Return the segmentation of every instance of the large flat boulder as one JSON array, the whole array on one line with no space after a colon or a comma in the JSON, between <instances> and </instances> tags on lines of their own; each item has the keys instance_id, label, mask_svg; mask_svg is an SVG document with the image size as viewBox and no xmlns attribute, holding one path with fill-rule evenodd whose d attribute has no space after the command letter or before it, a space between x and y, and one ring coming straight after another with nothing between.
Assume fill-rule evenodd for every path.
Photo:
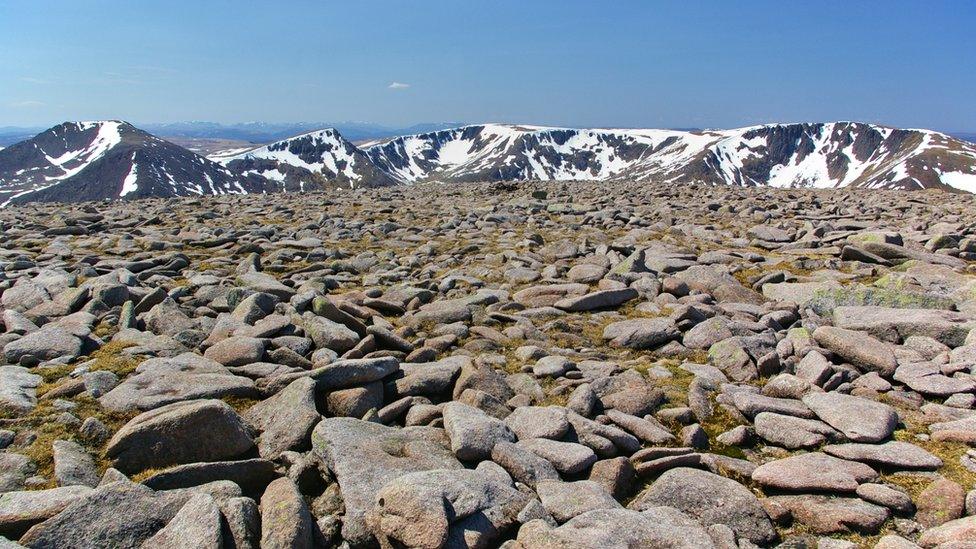
<instances>
[{"instance_id":1,"label":"large flat boulder","mask_svg":"<svg viewBox=\"0 0 976 549\"><path fill-rule=\"evenodd\" d=\"M680 333L673 320L666 318L638 318L611 323L605 328L603 334L603 339L610 341L611 345L619 347L626 347L634 349L653 349L679 337Z\"/></svg>"},{"instance_id":2,"label":"large flat boulder","mask_svg":"<svg viewBox=\"0 0 976 549\"><path fill-rule=\"evenodd\" d=\"M32 373L26 368L18 366L0 366L0 408L4 408L17 413L28 413L37 406L36 389L42 382L41 376Z\"/></svg>"},{"instance_id":3,"label":"large flat boulder","mask_svg":"<svg viewBox=\"0 0 976 549\"><path fill-rule=\"evenodd\" d=\"M139 547L167 525L189 498L189 494L157 493L147 487L124 481L108 484L74 500L55 516L30 528L19 541L22 545L32 548L87 549L94 547Z\"/></svg>"},{"instance_id":4,"label":"large flat boulder","mask_svg":"<svg viewBox=\"0 0 976 549\"><path fill-rule=\"evenodd\" d=\"M829 326L821 326L814 331L813 338L818 344L850 362L863 370L874 371L885 377L891 377L895 372L898 365L894 352L889 345L866 333L859 331Z\"/></svg>"},{"instance_id":5,"label":"large flat boulder","mask_svg":"<svg viewBox=\"0 0 976 549\"><path fill-rule=\"evenodd\" d=\"M862 463L844 460L817 452L797 455L765 463L754 470L751 476L752 480L766 487L788 491L854 492L861 483L872 481L877 478L877 473L870 467Z\"/></svg>"},{"instance_id":6,"label":"large flat boulder","mask_svg":"<svg viewBox=\"0 0 976 549\"><path fill-rule=\"evenodd\" d=\"M777 535L772 523L756 497L748 488L733 480L702 470L687 468L675 468L664 473L649 488L630 504L630 508L640 510L660 506L673 507L706 524L726 524L740 537L758 544L766 544L776 539Z\"/></svg>"},{"instance_id":7,"label":"large flat boulder","mask_svg":"<svg viewBox=\"0 0 976 549\"><path fill-rule=\"evenodd\" d=\"M121 428L108 443L105 450L106 457L114 459L115 467L121 471L128 473L180 464L224 460L242 455L254 447L254 443L243 420L230 406L219 400L208 399L172 403L138 415Z\"/></svg>"},{"instance_id":8,"label":"large flat boulder","mask_svg":"<svg viewBox=\"0 0 976 549\"><path fill-rule=\"evenodd\" d=\"M5 345L3 349L4 358L10 363L17 363L27 358L35 363L66 357L71 358L77 357L82 351L82 341L76 334L69 330L55 325L43 327L39 330L26 335Z\"/></svg>"},{"instance_id":9,"label":"large flat boulder","mask_svg":"<svg viewBox=\"0 0 976 549\"><path fill-rule=\"evenodd\" d=\"M10 492L0 495L0 536L18 540L30 527L47 519L59 513L74 501L90 493L92 489L85 486L67 486L50 489Z\"/></svg>"},{"instance_id":10,"label":"large flat boulder","mask_svg":"<svg viewBox=\"0 0 976 549\"><path fill-rule=\"evenodd\" d=\"M172 403L187 400L230 397L254 397L258 395L253 381L245 377L233 375L227 368L216 362L192 353L184 353L172 358L157 358L144 361L136 369L135 373L99 399L102 406L114 411L149 410Z\"/></svg>"},{"instance_id":11,"label":"large flat boulder","mask_svg":"<svg viewBox=\"0 0 976 549\"><path fill-rule=\"evenodd\" d=\"M705 549L716 547L702 524L675 509L667 507L653 507L642 511L623 509L601 509L584 513L557 527L551 525L542 520L531 521L520 528L514 549L586 549L631 548Z\"/></svg>"},{"instance_id":12,"label":"large flat boulder","mask_svg":"<svg viewBox=\"0 0 976 549\"><path fill-rule=\"evenodd\" d=\"M853 306L849 307L837 307L833 313L833 321L835 326L846 329L864 331L879 339L893 343L899 343L909 336L926 336L931 337L953 348L964 344L967 335L976 325L976 319L964 314L940 309L899 309L870 306Z\"/></svg>"},{"instance_id":13,"label":"large flat boulder","mask_svg":"<svg viewBox=\"0 0 976 549\"><path fill-rule=\"evenodd\" d=\"M509 483L478 471L459 469L448 469L409 473L392 480L380 489L367 516L367 523L374 536L385 546L427 547L488 547L518 523L518 516L531 498Z\"/></svg>"},{"instance_id":14,"label":"large flat boulder","mask_svg":"<svg viewBox=\"0 0 976 549\"><path fill-rule=\"evenodd\" d=\"M395 428L351 418L326 418L317 425L312 435L313 449L326 463L338 482L345 506L342 535L353 546L373 544L374 537L366 522L366 515L373 507L377 493L390 482L408 473L441 469L461 469L462 465L454 456L450 449L450 443L443 430L429 427Z\"/></svg>"},{"instance_id":15,"label":"large flat boulder","mask_svg":"<svg viewBox=\"0 0 976 549\"><path fill-rule=\"evenodd\" d=\"M793 521L806 527L814 533L825 535L857 532L864 533L876 533L891 514L887 508L867 502L861 499L852 497L833 497L821 495L797 495L795 496L775 496L768 499L766 504L774 504L788 509Z\"/></svg>"},{"instance_id":16,"label":"large flat boulder","mask_svg":"<svg viewBox=\"0 0 976 549\"><path fill-rule=\"evenodd\" d=\"M854 442L874 443L883 441L892 435L898 423L898 416L893 406L864 398L833 392L826 393L809 393L801 399L820 419L842 433L850 440Z\"/></svg>"}]
</instances>

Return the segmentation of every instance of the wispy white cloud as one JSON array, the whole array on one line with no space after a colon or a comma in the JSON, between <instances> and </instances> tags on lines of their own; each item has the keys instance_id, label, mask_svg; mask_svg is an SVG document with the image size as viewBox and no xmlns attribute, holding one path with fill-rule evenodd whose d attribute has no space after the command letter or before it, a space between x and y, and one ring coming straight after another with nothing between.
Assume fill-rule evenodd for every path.
<instances>
[{"instance_id":1,"label":"wispy white cloud","mask_svg":"<svg viewBox=\"0 0 976 549\"><path fill-rule=\"evenodd\" d=\"M126 73L114 71L103 71L101 77L96 77L95 80L99 82L113 84L140 84L141 80L138 78Z\"/></svg>"},{"instance_id":2,"label":"wispy white cloud","mask_svg":"<svg viewBox=\"0 0 976 549\"><path fill-rule=\"evenodd\" d=\"M46 84L51 83L47 80L30 76L23 76L19 78L22 82L37 84Z\"/></svg>"},{"instance_id":3,"label":"wispy white cloud","mask_svg":"<svg viewBox=\"0 0 976 549\"><path fill-rule=\"evenodd\" d=\"M389 84L388 88L391 89L405 89L410 87L410 85L411 84L394 81Z\"/></svg>"},{"instance_id":4,"label":"wispy white cloud","mask_svg":"<svg viewBox=\"0 0 976 549\"><path fill-rule=\"evenodd\" d=\"M27 100L23 101L20 101L9 103L9 106L13 108L27 108L40 107L45 105L45 103L35 100Z\"/></svg>"},{"instance_id":5,"label":"wispy white cloud","mask_svg":"<svg viewBox=\"0 0 976 549\"><path fill-rule=\"evenodd\" d=\"M149 73L168 74L175 74L179 72L177 69L169 67L153 65L135 65L130 68L136 71Z\"/></svg>"}]
</instances>

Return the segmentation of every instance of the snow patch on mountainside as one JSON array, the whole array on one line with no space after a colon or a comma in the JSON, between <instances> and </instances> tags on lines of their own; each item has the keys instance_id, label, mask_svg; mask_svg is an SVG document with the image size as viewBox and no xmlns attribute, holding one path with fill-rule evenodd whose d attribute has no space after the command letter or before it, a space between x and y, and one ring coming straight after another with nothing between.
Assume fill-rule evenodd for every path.
<instances>
[{"instance_id":1,"label":"snow patch on mountainside","mask_svg":"<svg viewBox=\"0 0 976 549\"><path fill-rule=\"evenodd\" d=\"M44 154L49 163L62 169L65 173L55 176L47 176L46 181L58 181L66 179L75 175L86 168L90 163L100 158L107 152L121 142L121 135L119 129L122 123L117 121L108 121L104 122L76 122L77 130L81 132L97 128L97 134L88 146L82 149L73 150L69 149L56 158ZM65 167L66 164L73 164L79 162L70 168Z\"/></svg>"},{"instance_id":2,"label":"snow patch on mountainside","mask_svg":"<svg viewBox=\"0 0 976 549\"><path fill-rule=\"evenodd\" d=\"M129 172L123 181L123 185L121 190L119 196L123 197L138 190L137 180L138 176L138 166L135 160L136 154L134 151L132 157L132 164Z\"/></svg>"},{"instance_id":3,"label":"snow patch on mountainside","mask_svg":"<svg viewBox=\"0 0 976 549\"><path fill-rule=\"evenodd\" d=\"M941 180L950 186L958 189L973 193L976 193L976 173L948 172L938 174L940 175Z\"/></svg>"}]
</instances>

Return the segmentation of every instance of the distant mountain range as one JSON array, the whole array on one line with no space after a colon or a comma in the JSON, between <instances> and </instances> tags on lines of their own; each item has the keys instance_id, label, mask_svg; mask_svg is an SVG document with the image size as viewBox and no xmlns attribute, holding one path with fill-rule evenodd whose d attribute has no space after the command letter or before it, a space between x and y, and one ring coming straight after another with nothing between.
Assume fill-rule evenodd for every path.
<instances>
[{"instance_id":1,"label":"distant mountain range","mask_svg":"<svg viewBox=\"0 0 976 549\"><path fill-rule=\"evenodd\" d=\"M422 133L460 126L461 122L425 123L404 127L394 127L364 122L340 122L272 123L256 122L229 124L201 121L139 124L141 128L150 133L165 138L200 139L219 139L249 142L255 144L266 144L313 131L327 128L336 129L351 141L361 141L387 138L395 136ZM41 127L22 127L8 126L0 128L0 147L6 146L28 139L46 129Z\"/></svg>"},{"instance_id":2,"label":"distant mountain range","mask_svg":"<svg viewBox=\"0 0 976 549\"><path fill-rule=\"evenodd\" d=\"M258 122L227 124L198 121L168 123L148 123L139 125L143 130L166 139L173 138L196 139L220 139L249 142L256 144L266 144L321 129L335 129L345 138L354 142L385 139L400 136L427 133L464 126L462 122L423 123L405 127L396 127L364 122L302 123L270 123ZM30 138L46 129L42 127L26 127L6 126L0 128L0 147L7 146ZM945 132L959 139L976 143L976 132ZM681 131L700 131L700 128L672 128Z\"/></svg>"},{"instance_id":3,"label":"distant mountain range","mask_svg":"<svg viewBox=\"0 0 976 549\"><path fill-rule=\"evenodd\" d=\"M728 130L576 129L497 124L472 125L375 140L357 146L335 129L316 130L237 153L206 158L121 121L64 123L0 151L0 205L33 201L65 201L263 192L297 192L324 189L375 187L427 181L450 182L545 180L641 181L788 187L851 187L912 190L933 188L976 193L976 145L932 130L898 129L862 123L775 124Z\"/></svg>"},{"instance_id":4,"label":"distant mountain range","mask_svg":"<svg viewBox=\"0 0 976 549\"><path fill-rule=\"evenodd\" d=\"M428 123L399 128L364 122L273 123L253 122L228 125L210 122L181 122L177 123L153 124L141 125L147 131L165 138L169 137L221 139L236 140L264 144L326 128L337 130L349 141L361 141L387 138L395 136L429 132L459 126L459 122Z\"/></svg>"}]
</instances>

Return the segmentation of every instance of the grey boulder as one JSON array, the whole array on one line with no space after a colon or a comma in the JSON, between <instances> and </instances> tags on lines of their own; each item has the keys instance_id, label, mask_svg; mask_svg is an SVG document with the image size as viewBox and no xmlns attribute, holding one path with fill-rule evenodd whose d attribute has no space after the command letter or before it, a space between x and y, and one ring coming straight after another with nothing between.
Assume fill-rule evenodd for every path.
<instances>
[{"instance_id":1,"label":"grey boulder","mask_svg":"<svg viewBox=\"0 0 976 549\"><path fill-rule=\"evenodd\" d=\"M302 495L293 481L288 478L280 478L270 483L261 498L261 548L266 549L308 549L312 547L313 539L313 519Z\"/></svg>"},{"instance_id":2,"label":"grey boulder","mask_svg":"<svg viewBox=\"0 0 976 549\"><path fill-rule=\"evenodd\" d=\"M190 498L168 524L145 543L143 547L165 549L179 549L191 547L201 549L222 549L224 544L222 528L222 517L219 507L211 495L204 493L198 493Z\"/></svg>"},{"instance_id":3,"label":"grey boulder","mask_svg":"<svg viewBox=\"0 0 976 549\"><path fill-rule=\"evenodd\" d=\"M821 420L843 433L845 437L854 442L876 443L884 440L891 436L897 426L899 420L895 409L889 405L864 398L833 392L827 393L809 393L801 399Z\"/></svg>"},{"instance_id":4,"label":"grey boulder","mask_svg":"<svg viewBox=\"0 0 976 549\"><path fill-rule=\"evenodd\" d=\"M87 549L94 547L139 547L164 527L177 513L189 497L184 494L155 493L150 488L124 481L108 484L72 501L65 509L51 518L30 528L19 541L23 546L34 548Z\"/></svg>"},{"instance_id":5,"label":"grey boulder","mask_svg":"<svg viewBox=\"0 0 976 549\"><path fill-rule=\"evenodd\" d=\"M105 452L107 458L115 459L115 467L124 472L133 473L148 469L188 463L224 460L242 455L254 447L254 443L244 422L230 406L219 400L200 400L174 403L146 412L135 417L120 429L107 444Z\"/></svg>"},{"instance_id":6,"label":"grey boulder","mask_svg":"<svg viewBox=\"0 0 976 549\"><path fill-rule=\"evenodd\" d=\"M26 368L18 366L0 366L0 405L18 413L27 413L34 409L37 404L36 389L42 382L41 376L32 373Z\"/></svg>"},{"instance_id":7,"label":"grey boulder","mask_svg":"<svg viewBox=\"0 0 976 549\"><path fill-rule=\"evenodd\" d=\"M448 402L443 408L444 427L451 442L452 450L457 458L466 461L478 461L489 458L493 447L499 442L515 442L515 434L502 420L489 416L479 409L459 402Z\"/></svg>"},{"instance_id":8,"label":"grey boulder","mask_svg":"<svg viewBox=\"0 0 976 549\"><path fill-rule=\"evenodd\" d=\"M757 498L748 488L733 480L702 470L687 468L676 468L665 472L647 490L631 503L630 508L640 510L656 506L674 507L705 524L723 524L729 526L737 536L758 544L766 544L775 540L777 536L775 528Z\"/></svg>"},{"instance_id":9,"label":"grey boulder","mask_svg":"<svg viewBox=\"0 0 976 549\"><path fill-rule=\"evenodd\" d=\"M33 525L42 522L64 510L69 504L91 492L91 488L84 486L67 486L50 489L12 492L8 492L0 496L0 535L13 539L17 539Z\"/></svg>"},{"instance_id":10,"label":"grey boulder","mask_svg":"<svg viewBox=\"0 0 976 549\"><path fill-rule=\"evenodd\" d=\"M283 390L271 397L256 404L246 411L243 418L260 433L257 442L259 452L262 457L272 459L289 450L302 451L309 449L311 445L311 433L321 417L316 408L315 401L315 381L307 376L294 381Z\"/></svg>"},{"instance_id":11,"label":"grey boulder","mask_svg":"<svg viewBox=\"0 0 976 549\"><path fill-rule=\"evenodd\" d=\"M366 514L374 507L376 494L391 481L408 473L437 469L461 469L461 465L449 449L450 442L441 429L422 427L395 428L351 418L325 418L313 430L313 451L324 460L338 482L346 512L343 520L342 537L353 546L371 544L373 539L371 531L366 525Z\"/></svg>"},{"instance_id":12,"label":"grey boulder","mask_svg":"<svg viewBox=\"0 0 976 549\"><path fill-rule=\"evenodd\" d=\"M861 483L873 481L877 478L877 473L870 467L865 464L841 459L821 453L817 452L797 455L765 463L754 470L751 476L752 480L766 487L790 491L854 492Z\"/></svg>"},{"instance_id":13,"label":"grey boulder","mask_svg":"<svg viewBox=\"0 0 976 549\"><path fill-rule=\"evenodd\" d=\"M252 397L257 395L253 381L245 377L233 375L227 368L216 362L192 353L184 353L172 358L157 358L144 361L136 369L135 373L98 399L102 406L113 411L148 410L172 403L186 400L231 397Z\"/></svg>"},{"instance_id":14,"label":"grey boulder","mask_svg":"<svg viewBox=\"0 0 976 549\"><path fill-rule=\"evenodd\" d=\"M542 520L534 520L527 523L520 529L513 549L619 549L642 548L693 549L708 549L716 547L702 524L675 509L667 507L654 507L640 512L627 509L600 509L581 514L560 526L555 527Z\"/></svg>"},{"instance_id":15,"label":"grey boulder","mask_svg":"<svg viewBox=\"0 0 976 549\"><path fill-rule=\"evenodd\" d=\"M604 328L603 339L610 341L611 345L619 347L626 347L636 349L651 349L659 347L672 340L678 338L680 334L673 320L666 318L639 318L615 322Z\"/></svg>"},{"instance_id":16,"label":"grey boulder","mask_svg":"<svg viewBox=\"0 0 976 549\"><path fill-rule=\"evenodd\" d=\"M497 478L477 471L452 469L409 473L393 480L381 488L376 495L375 502L367 517L367 525L382 545L431 548L446 547L487 547L517 524L520 511L529 503L530 497Z\"/></svg>"},{"instance_id":17,"label":"grey boulder","mask_svg":"<svg viewBox=\"0 0 976 549\"><path fill-rule=\"evenodd\" d=\"M814 331L813 338L818 344L850 362L856 366L871 371L875 371L884 377L890 377L894 374L898 364L893 351L888 344L875 338L868 334L858 331L830 326L821 326Z\"/></svg>"},{"instance_id":18,"label":"grey boulder","mask_svg":"<svg viewBox=\"0 0 976 549\"><path fill-rule=\"evenodd\" d=\"M10 363L17 363L26 358L39 362L65 357L72 358L76 357L81 353L82 347L81 339L67 329L54 325L43 327L39 330L26 335L5 345L3 349L5 359Z\"/></svg>"},{"instance_id":19,"label":"grey boulder","mask_svg":"<svg viewBox=\"0 0 976 549\"><path fill-rule=\"evenodd\" d=\"M540 481L535 488L542 504L549 513L557 522L562 523L586 512L601 509L617 509L622 508L604 486L594 481L587 480L572 482L564 482L560 480Z\"/></svg>"}]
</instances>

